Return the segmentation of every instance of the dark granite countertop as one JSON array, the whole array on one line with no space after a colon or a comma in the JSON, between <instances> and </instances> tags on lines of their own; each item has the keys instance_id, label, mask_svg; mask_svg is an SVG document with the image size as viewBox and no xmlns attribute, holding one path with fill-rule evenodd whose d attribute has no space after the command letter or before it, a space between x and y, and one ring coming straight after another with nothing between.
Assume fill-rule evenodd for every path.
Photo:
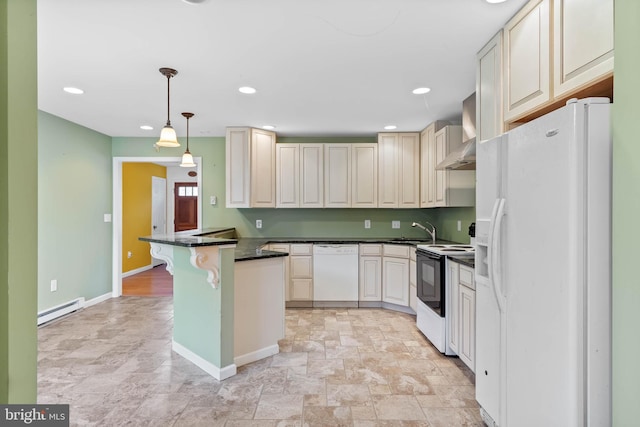
<instances>
[{"instance_id":1,"label":"dark granite countertop","mask_svg":"<svg viewBox=\"0 0 640 427\"><path fill-rule=\"evenodd\" d=\"M264 245L271 243L285 243L290 244L294 243L309 244L319 243L332 244L358 244L362 243L379 244L395 244L413 246L420 244L431 244L431 239L391 238L385 238L381 237L375 238L351 237L340 238L332 237L277 237L243 238L233 239L209 237L208 235L232 231L234 227L209 228L198 231L197 234L187 235L178 235L170 234L139 237L139 240L143 241L168 244L176 246L189 247L196 247L218 245L235 244L235 262L267 258L287 256L288 253L265 250L261 249ZM436 240L437 244L455 243L445 240Z\"/></svg>"}]
</instances>

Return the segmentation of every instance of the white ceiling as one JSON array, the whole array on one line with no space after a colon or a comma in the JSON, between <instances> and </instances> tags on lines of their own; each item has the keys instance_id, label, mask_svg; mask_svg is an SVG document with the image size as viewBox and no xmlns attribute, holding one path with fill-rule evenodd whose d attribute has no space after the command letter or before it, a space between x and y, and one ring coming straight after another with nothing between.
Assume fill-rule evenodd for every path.
<instances>
[{"instance_id":1,"label":"white ceiling","mask_svg":"<svg viewBox=\"0 0 640 427\"><path fill-rule=\"evenodd\" d=\"M179 135L186 135L186 120L179 114L185 110L196 114L190 121L190 136L223 136L225 127L276 125L275 132L283 136L370 136L382 131L384 125L395 124L398 131L419 131L434 120L459 117L463 100L475 90L475 54L527 0L514 0L492 5L483 0L206 0L199 4L189 4L183 0L38 0L38 88L40 109L111 136L157 137L166 119L166 78L159 73L160 66L178 69L178 75L171 79L171 120ZM67 85L84 89L84 95L70 95L61 90ZM253 96L238 93L239 86L252 86L258 90ZM426 95L412 95L411 90L424 85L433 89ZM139 129L144 124L155 127L150 132Z\"/></svg>"}]
</instances>

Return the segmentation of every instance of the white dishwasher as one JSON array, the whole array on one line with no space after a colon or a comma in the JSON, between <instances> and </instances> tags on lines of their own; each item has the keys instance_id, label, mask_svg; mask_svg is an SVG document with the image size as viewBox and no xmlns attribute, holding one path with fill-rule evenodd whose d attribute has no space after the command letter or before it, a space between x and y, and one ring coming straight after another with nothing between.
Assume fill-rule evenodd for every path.
<instances>
[{"instance_id":1,"label":"white dishwasher","mask_svg":"<svg viewBox=\"0 0 640 427\"><path fill-rule=\"evenodd\" d=\"M313 244L313 298L315 307L358 307L358 269L359 265L358 250L358 245L336 244Z\"/></svg>"}]
</instances>

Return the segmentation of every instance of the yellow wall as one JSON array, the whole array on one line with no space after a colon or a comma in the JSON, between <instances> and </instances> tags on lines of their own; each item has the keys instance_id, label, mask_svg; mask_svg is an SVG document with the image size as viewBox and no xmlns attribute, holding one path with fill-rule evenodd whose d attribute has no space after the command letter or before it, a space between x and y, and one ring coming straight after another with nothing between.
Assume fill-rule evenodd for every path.
<instances>
[{"instance_id":1,"label":"yellow wall","mask_svg":"<svg viewBox=\"0 0 640 427\"><path fill-rule=\"evenodd\" d=\"M151 235L152 195L152 176L166 178L166 167L148 163L123 163L122 178L123 227L122 244L122 266L123 273L150 265L152 261L149 249L149 243L139 241L137 237ZM127 256L129 251L133 253L131 259Z\"/></svg>"}]
</instances>

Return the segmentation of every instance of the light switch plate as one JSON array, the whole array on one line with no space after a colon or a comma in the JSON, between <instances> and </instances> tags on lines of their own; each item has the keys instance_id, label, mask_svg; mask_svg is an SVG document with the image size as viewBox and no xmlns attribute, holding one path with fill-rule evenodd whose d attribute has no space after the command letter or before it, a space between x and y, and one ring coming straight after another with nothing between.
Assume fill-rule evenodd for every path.
<instances>
[{"instance_id":1,"label":"light switch plate","mask_svg":"<svg viewBox=\"0 0 640 427\"><path fill-rule=\"evenodd\" d=\"M365 219L367 220L364 220L364 228L366 229L370 229L371 227L371 221L369 219Z\"/></svg>"},{"instance_id":2,"label":"light switch plate","mask_svg":"<svg viewBox=\"0 0 640 427\"><path fill-rule=\"evenodd\" d=\"M262 220L258 219L256 221L256 227L257 229L261 229L262 227Z\"/></svg>"},{"instance_id":3,"label":"light switch plate","mask_svg":"<svg viewBox=\"0 0 640 427\"><path fill-rule=\"evenodd\" d=\"M50 283L51 288L51 292L53 292L57 291L57 279L53 279L52 281L51 279L51 285Z\"/></svg>"},{"instance_id":4,"label":"light switch plate","mask_svg":"<svg viewBox=\"0 0 640 427\"><path fill-rule=\"evenodd\" d=\"M457 230L459 233L462 229L461 224L461 220L458 220L457 223Z\"/></svg>"},{"instance_id":5,"label":"light switch plate","mask_svg":"<svg viewBox=\"0 0 640 427\"><path fill-rule=\"evenodd\" d=\"M400 221L392 221L392 229L399 229L400 227Z\"/></svg>"}]
</instances>

